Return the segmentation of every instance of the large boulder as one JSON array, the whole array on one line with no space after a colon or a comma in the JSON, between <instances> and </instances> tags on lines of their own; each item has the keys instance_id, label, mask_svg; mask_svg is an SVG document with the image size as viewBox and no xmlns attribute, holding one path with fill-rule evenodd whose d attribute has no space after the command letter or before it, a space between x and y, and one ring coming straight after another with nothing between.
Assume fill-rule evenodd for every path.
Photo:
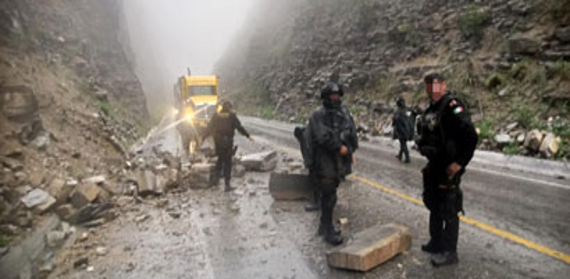
<instances>
[{"instance_id":1,"label":"large boulder","mask_svg":"<svg viewBox=\"0 0 570 279\"><path fill-rule=\"evenodd\" d=\"M38 105L33 89L26 86L22 86L10 86L0 87L0 109L10 120L25 121L29 120L37 113Z\"/></svg>"},{"instance_id":2,"label":"large boulder","mask_svg":"<svg viewBox=\"0 0 570 279\"><path fill-rule=\"evenodd\" d=\"M551 158L553 156L558 152L561 140L558 136L557 138L553 133L547 133L542 142L539 150L541 155L547 158Z\"/></svg>"},{"instance_id":3,"label":"large boulder","mask_svg":"<svg viewBox=\"0 0 570 279\"><path fill-rule=\"evenodd\" d=\"M164 188L166 181L161 175L157 175L153 172L149 170L145 170L143 171L138 171L136 179L138 187L138 194L142 196L153 195L160 195L164 193Z\"/></svg>"},{"instance_id":4,"label":"large boulder","mask_svg":"<svg viewBox=\"0 0 570 279\"><path fill-rule=\"evenodd\" d=\"M40 189L36 188L28 193L23 197L21 199L22 203L28 208L32 209L37 212L42 213L50 209L56 203L56 199L46 192Z\"/></svg>"},{"instance_id":5,"label":"large boulder","mask_svg":"<svg viewBox=\"0 0 570 279\"><path fill-rule=\"evenodd\" d=\"M250 154L242 157L241 163L247 170L258 171L270 171L276 168L277 162L277 152L273 150L271 151L262 152L260 153Z\"/></svg>"}]
</instances>

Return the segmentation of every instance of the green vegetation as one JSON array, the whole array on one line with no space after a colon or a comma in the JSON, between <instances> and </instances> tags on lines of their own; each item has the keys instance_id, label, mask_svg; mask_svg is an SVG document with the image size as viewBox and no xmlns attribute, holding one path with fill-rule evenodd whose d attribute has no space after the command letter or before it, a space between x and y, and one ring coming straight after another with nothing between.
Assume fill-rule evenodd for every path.
<instances>
[{"instance_id":1,"label":"green vegetation","mask_svg":"<svg viewBox=\"0 0 570 279\"><path fill-rule=\"evenodd\" d=\"M258 115L260 118L269 119L275 119L275 111L272 107L268 106L264 106L260 108L259 107Z\"/></svg>"},{"instance_id":2,"label":"green vegetation","mask_svg":"<svg viewBox=\"0 0 570 279\"><path fill-rule=\"evenodd\" d=\"M364 31L367 31L378 24L378 16L377 16L375 11L372 7L370 3L367 1L360 1L358 2L362 2L358 9L359 16L358 19L358 28Z\"/></svg>"},{"instance_id":3,"label":"green vegetation","mask_svg":"<svg viewBox=\"0 0 570 279\"><path fill-rule=\"evenodd\" d=\"M484 118L476 123L476 127L479 128L479 141L486 140L491 140L495 136L496 122L494 119L490 118Z\"/></svg>"},{"instance_id":4,"label":"green vegetation","mask_svg":"<svg viewBox=\"0 0 570 279\"><path fill-rule=\"evenodd\" d=\"M458 21L459 29L463 37L467 39L472 39L478 42L482 39L486 27L490 20L490 16L480 7L476 5L470 5L464 12L459 15Z\"/></svg>"},{"instance_id":5,"label":"green vegetation","mask_svg":"<svg viewBox=\"0 0 570 279\"><path fill-rule=\"evenodd\" d=\"M523 104L519 104L514 107L512 112L516 120L520 126L528 130L535 129L545 129L546 127L538 120L537 116L541 110L541 107L530 108L530 106Z\"/></svg>"},{"instance_id":6,"label":"green vegetation","mask_svg":"<svg viewBox=\"0 0 570 279\"><path fill-rule=\"evenodd\" d=\"M547 82L547 75L546 68L542 65L528 59L526 59L513 65L509 72L510 77L518 81L533 83L539 86L544 86Z\"/></svg>"},{"instance_id":7,"label":"green vegetation","mask_svg":"<svg viewBox=\"0 0 570 279\"><path fill-rule=\"evenodd\" d=\"M112 107L109 101L105 100L101 100L100 102L99 100L99 110L104 114L107 116L111 116L112 111Z\"/></svg>"},{"instance_id":8,"label":"green vegetation","mask_svg":"<svg viewBox=\"0 0 570 279\"><path fill-rule=\"evenodd\" d=\"M511 142L511 143L504 147L502 151L507 155L516 155L521 153L522 149L516 142Z\"/></svg>"},{"instance_id":9,"label":"green vegetation","mask_svg":"<svg viewBox=\"0 0 570 279\"><path fill-rule=\"evenodd\" d=\"M10 242L10 238L7 236L3 234L0 234L0 247L6 247L8 246Z\"/></svg>"},{"instance_id":10,"label":"green vegetation","mask_svg":"<svg viewBox=\"0 0 570 279\"><path fill-rule=\"evenodd\" d=\"M553 75L559 77L564 80L570 80L570 62L562 60L558 60L555 64L553 70L552 68Z\"/></svg>"},{"instance_id":11,"label":"green vegetation","mask_svg":"<svg viewBox=\"0 0 570 279\"><path fill-rule=\"evenodd\" d=\"M499 88L503 86L506 82L505 78L502 74L498 73L493 73L492 75L487 78L485 82L485 86L490 90L494 90Z\"/></svg>"}]
</instances>

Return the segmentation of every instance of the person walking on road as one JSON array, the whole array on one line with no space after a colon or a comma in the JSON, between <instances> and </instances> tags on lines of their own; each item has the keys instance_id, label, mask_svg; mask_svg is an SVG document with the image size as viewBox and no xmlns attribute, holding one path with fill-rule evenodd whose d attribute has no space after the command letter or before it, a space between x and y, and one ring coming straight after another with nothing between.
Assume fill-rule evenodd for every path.
<instances>
[{"instance_id":1,"label":"person walking on road","mask_svg":"<svg viewBox=\"0 0 570 279\"><path fill-rule=\"evenodd\" d=\"M203 142L208 136L212 135L214 140L215 150L217 161L214 172L210 179L210 183L212 186L218 184L222 171L224 175L225 191L231 191L233 188L230 183L232 170L232 158L234 154L234 150L233 139L235 134L235 130L237 130L251 141L253 141L253 139L243 126L233 111L233 105L228 100L222 104L222 110L213 115L211 120L202 139Z\"/></svg>"},{"instance_id":2,"label":"person walking on road","mask_svg":"<svg viewBox=\"0 0 570 279\"><path fill-rule=\"evenodd\" d=\"M397 156L398 160L402 161L402 156L404 156L404 163L410 163L410 157L407 142L413 139L414 128L412 112L406 107L405 101L403 97L399 97L397 100L397 109L394 114L392 124L394 133L393 134L393 138L399 140L400 146L400 150Z\"/></svg>"},{"instance_id":3,"label":"person walking on road","mask_svg":"<svg viewBox=\"0 0 570 279\"><path fill-rule=\"evenodd\" d=\"M338 245L342 243L343 239L339 230L334 227L333 220L333 211L337 201L337 189L341 181L350 170L349 165L353 162L352 155L358 147L358 141L356 131L356 127L348 109L342 105L342 97L344 93L340 85L334 82L329 82L321 92L322 106L312 113L308 126L308 140L313 158L311 166L311 174L319 189L321 197L321 214L318 234L324 237L325 241L333 245Z\"/></svg>"},{"instance_id":4,"label":"person walking on road","mask_svg":"<svg viewBox=\"0 0 570 279\"><path fill-rule=\"evenodd\" d=\"M423 171L423 200L425 205L430 212L429 219L429 225L430 241L421 247L423 251L433 254L431 261L434 266L444 266L458 263L457 248L459 229L459 212L463 212L463 195L460 187L461 177L473 156L478 141L478 137L464 104L452 92L447 92L445 78L439 74L430 74L425 77L426 90L431 103L427 110L422 115L420 125L420 137L418 146L421 154L429 160Z\"/></svg>"}]
</instances>

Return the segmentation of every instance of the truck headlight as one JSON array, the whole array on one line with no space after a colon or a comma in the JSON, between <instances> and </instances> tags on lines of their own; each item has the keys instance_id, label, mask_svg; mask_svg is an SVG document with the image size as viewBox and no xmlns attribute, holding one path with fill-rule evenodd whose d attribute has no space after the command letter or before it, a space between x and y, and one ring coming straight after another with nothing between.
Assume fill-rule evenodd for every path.
<instances>
[{"instance_id":1,"label":"truck headlight","mask_svg":"<svg viewBox=\"0 0 570 279\"><path fill-rule=\"evenodd\" d=\"M191 122L193 121L195 116L194 117L194 113L186 113L184 117L184 118L187 122Z\"/></svg>"}]
</instances>

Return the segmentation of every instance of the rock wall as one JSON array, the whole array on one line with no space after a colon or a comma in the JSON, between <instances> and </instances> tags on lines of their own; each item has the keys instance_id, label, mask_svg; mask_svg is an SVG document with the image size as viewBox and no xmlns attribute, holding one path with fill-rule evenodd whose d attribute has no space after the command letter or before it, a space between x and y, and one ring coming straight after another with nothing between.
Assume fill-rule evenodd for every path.
<instances>
[{"instance_id":1,"label":"rock wall","mask_svg":"<svg viewBox=\"0 0 570 279\"><path fill-rule=\"evenodd\" d=\"M122 7L121 1L55 0L40 1L26 0L14 1L0 0L0 248L3 256L7 243L17 243L20 237L32 228L46 215L51 215L54 209L68 200L72 191L85 179L95 176L113 177L122 170L127 148L144 134L149 124L145 98L140 84L126 55L125 28L121 25Z\"/></svg>"},{"instance_id":2,"label":"rock wall","mask_svg":"<svg viewBox=\"0 0 570 279\"><path fill-rule=\"evenodd\" d=\"M240 97L236 99L243 112L295 121L304 121L311 110L319 104L318 92L333 70L340 69L342 82L347 89L347 102L359 122L366 124L378 133L390 125L389 121L396 95L404 96L408 104L422 108L428 104L421 81L426 72L441 71L448 77L448 82L468 104L476 121L493 120L494 135L513 122L518 122L519 134L530 116L524 114L528 110L536 126L547 126L550 118L568 125L570 94L570 43L568 39L570 20L570 0L533 1L529 0L452 0L369 0L359 1L337 0L296 0L285 3L260 0L250 20L216 67L225 88ZM489 146L493 140L490 135Z\"/></svg>"}]
</instances>

